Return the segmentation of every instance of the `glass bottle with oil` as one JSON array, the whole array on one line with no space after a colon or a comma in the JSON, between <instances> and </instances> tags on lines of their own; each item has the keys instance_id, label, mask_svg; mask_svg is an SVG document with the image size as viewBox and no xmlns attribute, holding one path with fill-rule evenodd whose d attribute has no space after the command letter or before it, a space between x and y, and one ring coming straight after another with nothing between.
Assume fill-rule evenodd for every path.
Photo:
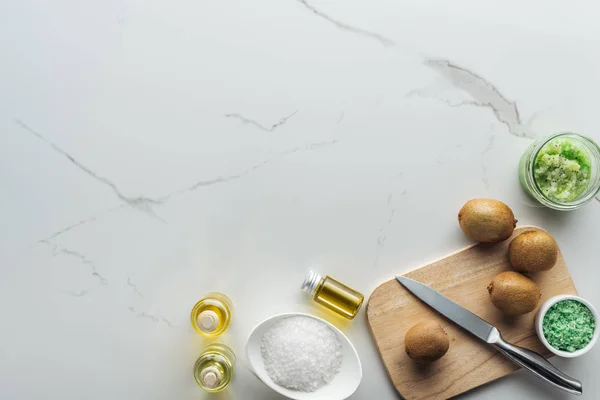
<instances>
[{"instance_id":1,"label":"glass bottle with oil","mask_svg":"<svg viewBox=\"0 0 600 400\"><path fill-rule=\"evenodd\" d=\"M323 277L311 270L303 282L301 289L312 296L313 300L318 303L344 317L348 319L353 319L358 312L364 300L364 296L360 293L333 278L327 276Z\"/></svg>"},{"instance_id":2,"label":"glass bottle with oil","mask_svg":"<svg viewBox=\"0 0 600 400\"><path fill-rule=\"evenodd\" d=\"M221 293L209 293L194 305L190 317L193 328L200 334L207 337L214 337L223 333L230 325L232 313L232 302L227 296Z\"/></svg>"},{"instance_id":3,"label":"glass bottle with oil","mask_svg":"<svg viewBox=\"0 0 600 400\"><path fill-rule=\"evenodd\" d=\"M233 378L235 360L235 356L232 350L226 345L219 343L213 343L204 348L202 353L195 363L193 371L196 382L205 391L213 393L222 391L227 387Z\"/></svg>"}]
</instances>

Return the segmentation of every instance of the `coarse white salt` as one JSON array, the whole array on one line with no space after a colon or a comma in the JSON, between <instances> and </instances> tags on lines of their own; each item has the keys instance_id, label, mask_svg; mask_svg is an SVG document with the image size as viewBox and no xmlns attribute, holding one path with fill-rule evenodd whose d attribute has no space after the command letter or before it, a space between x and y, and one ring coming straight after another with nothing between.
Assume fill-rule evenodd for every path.
<instances>
[{"instance_id":1,"label":"coarse white salt","mask_svg":"<svg viewBox=\"0 0 600 400\"><path fill-rule=\"evenodd\" d=\"M283 319L274 324L263 335L261 341L261 354L269 377L277 384L286 388L306 392L312 392L329 383L339 372L343 359L342 345L334 331L328 326L322 322L312 318L303 316L295 316Z\"/></svg>"}]
</instances>

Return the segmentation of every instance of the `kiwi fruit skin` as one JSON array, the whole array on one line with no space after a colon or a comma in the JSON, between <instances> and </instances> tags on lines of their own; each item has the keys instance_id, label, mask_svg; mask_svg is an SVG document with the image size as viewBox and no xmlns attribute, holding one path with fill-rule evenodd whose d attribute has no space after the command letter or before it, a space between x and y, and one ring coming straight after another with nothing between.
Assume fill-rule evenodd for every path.
<instances>
[{"instance_id":1,"label":"kiwi fruit skin","mask_svg":"<svg viewBox=\"0 0 600 400\"><path fill-rule=\"evenodd\" d=\"M512 234L517 222L511 209L505 204L497 200L481 198L482 199L473 199L466 202L459 212L458 217L459 224L464 233L470 238L476 241L489 243L498 242L508 239Z\"/></svg>"},{"instance_id":2,"label":"kiwi fruit skin","mask_svg":"<svg viewBox=\"0 0 600 400\"><path fill-rule=\"evenodd\" d=\"M547 232L538 230L534 231L528 231L521 234L512 240L509 246L508 253L510 263L515 270L521 272L532 272L547 271L554 267L557 261L559 248L554 238Z\"/></svg>"},{"instance_id":3,"label":"kiwi fruit skin","mask_svg":"<svg viewBox=\"0 0 600 400\"><path fill-rule=\"evenodd\" d=\"M434 320L426 320L418 323L409 329L404 339L406 353L411 359L420 364L426 364L437 360L444 356L448 350L450 342L446 332L445 332L440 323Z\"/></svg>"},{"instance_id":4,"label":"kiwi fruit skin","mask_svg":"<svg viewBox=\"0 0 600 400\"><path fill-rule=\"evenodd\" d=\"M488 291L492 302L497 309L508 315L520 315L528 313L532 311L536 308L541 297L539 286L531 279L520 273L512 271L507 271L499 274L494 278L488 287Z\"/></svg>"}]
</instances>

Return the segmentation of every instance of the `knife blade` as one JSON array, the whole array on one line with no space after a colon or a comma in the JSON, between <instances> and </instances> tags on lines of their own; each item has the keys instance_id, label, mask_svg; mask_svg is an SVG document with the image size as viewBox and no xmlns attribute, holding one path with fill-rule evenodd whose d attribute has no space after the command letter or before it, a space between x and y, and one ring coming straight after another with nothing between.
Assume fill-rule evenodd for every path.
<instances>
[{"instance_id":1,"label":"knife blade","mask_svg":"<svg viewBox=\"0 0 600 400\"><path fill-rule=\"evenodd\" d=\"M509 343L503 340L498 330L492 325L440 293L421 282L402 276L396 276L397 281L422 301L473 335L490 344L514 362L548 383L570 393L578 395L582 395L582 387L581 382L557 369L542 356L535 352Z\"/></svg>"},{"instance_id":2,"label":"knife blade","mask_svg":"<svg viewBox=\"0 0 600 400\"><path fill-rule=\"evenodd\" d=\"M494 336L497 332L496 328L482 319L446 297L422 283L409 278L401 277L396 277L404 287L405 287L420 299L443 315L474 335L489 343L490 339L494 341Z\"/></svg>"}]
</instances>

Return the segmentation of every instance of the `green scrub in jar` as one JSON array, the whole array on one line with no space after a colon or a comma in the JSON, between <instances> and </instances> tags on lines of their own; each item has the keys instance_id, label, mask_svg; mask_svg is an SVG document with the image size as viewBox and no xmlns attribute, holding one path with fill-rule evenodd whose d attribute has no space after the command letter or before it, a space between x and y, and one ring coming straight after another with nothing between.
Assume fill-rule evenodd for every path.
<instances>
[{"instance_id":1,"label":"green scrub in jar","mask_svg":"<svg viewBox=\"0 0 600 400\"><path fill-rule=\"evenodd\" d=\"M527 148L520 159L518 171L520 183L527 193L544 205L550 208L564 211L577 209L593 200L594 196L600 193L600 148L591 138L575 133L565 132L538 139Z\"/></svg>"},{"instance_id":2,"label":"green scrub in jar","mask_svg":"<svg viewBox=\"0 0 600 400\"><path fill-rule=\"evenodd\" d=\"M533 167L533 174L535 182L544 195L549 198L561 202L569 202L578 199L585 191L588 187L590 183L591 163L589 152L578 143L568 138L564 138L558 137L550 141L543 146L538 153L535 159Z\"/></svg>"}]
</instances>

